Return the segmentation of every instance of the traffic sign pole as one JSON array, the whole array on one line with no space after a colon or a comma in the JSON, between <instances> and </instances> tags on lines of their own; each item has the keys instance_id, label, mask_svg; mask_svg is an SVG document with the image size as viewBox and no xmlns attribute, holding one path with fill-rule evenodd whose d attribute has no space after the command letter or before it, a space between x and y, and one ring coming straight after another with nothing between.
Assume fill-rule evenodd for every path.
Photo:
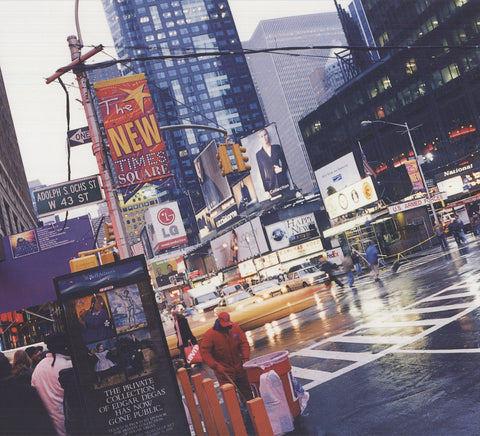
<instances>
[{"instance_id":1,"label":"traffic sign pole","mask_svg":"<svg viewBox=\"0 0 480 436\"><path fill-rule=\"evenodd\" d=\"M85 111L92 141L92 149L98 165L109 213L110 219L112 223L119 253L121 259L126 258L130 256L130 249L126 239L126 233L113 180L103 152L103 146L100 131L95 114L95 110L87 81L86 73L80 69L74 69L86 59L101 51L101 47L96 48L82 56L80 50L78 41L76 36L69 36L67 39L70 49L72 62L65 68L60 70L46 80L47 85L67 71L74 70L78 82L83 104Z\"/></svg>"}]
</instances>

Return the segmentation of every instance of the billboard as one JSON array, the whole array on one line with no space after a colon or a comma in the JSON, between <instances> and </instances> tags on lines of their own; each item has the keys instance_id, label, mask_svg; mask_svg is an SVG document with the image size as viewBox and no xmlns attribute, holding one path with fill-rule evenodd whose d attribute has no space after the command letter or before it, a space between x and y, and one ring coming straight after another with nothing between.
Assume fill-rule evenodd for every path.
<instances>
[{"instance_id":1,"label":"billboard","mask_svg":"<svg viewBox=\"0 0 480 436\"><path fill-rule=\"evenodd\" d=\"M241 262L266 252L268 251L268 246L266 242L261 223L258 217L246 223L211 241L211 246L215 261L218 269L236 265Z\"/></svg>"},{"instance_id":2,"label":"billboard","mask_svg":"<svg viewBox=\"0 0 480 436\"><path fill-rule=\"evenodd\" d=\"M72 348L72 360L80 396L86 410L85 423L89 434L138 434L149 435L172 434L189 434L189 427L160 316L143 256L138 256L76 273L54 278L56 291L64 311L67 330Z\"/></svg>"},{"instance_id":3,"label":"billboard","mask_svg":"<svg viewBox=\"0 0 480 436\"><path fill-rule=\"evenodd\" d=\"M201 239L203 239L211 233L215 228L215 223L209 212L207 208L205 208L195 215L195 216L199 233Z\"/></svg>"},{"instance_id":4,"label":"billboard","mask_svg":"<svg viewBox=\"0 0 480 436\"><path fill-rule=\"evenodd\" d=\"M249 175L233 186L232 185L232 190L238 210L241 212L248 208L249 206L253 205L258 202L253 182L251 175Z\"/></svg>"},{"instance_id":5,"label":"billboard","mask_svg":"<svg viewBox=\"0 0 480 436\"><path fill-rule=\"evenodd\" d=\"M216 141L211 141L199 155L194 159L194 163L201 189L207 209L211 210L215 208L227 199L231 197L230 187L226 178L221 175L221 171L218 165L218 161L216 157L217 153Z\"/></svg>"},{"instance_id":6,"label":"billboard","mask_svg":"<svg viewBox=\"0 0 480 436\"><path fill-rule=\"evenodd\" d=\"M314 214L312 212L307 214L280 221L265 227L268 240L272 251L278 250L289 246L296 245L302 242L319 236L319 231Z\"/></svg>"},{"instance_id":7,"label":"billboard","mask_svg":"<svg viewBox=\"0 0 480 436\"><path fill-rule=\"evenodd\" d=\"M287 191L291 190L291 182L288 167L275 125L271 124L263 129L242 139L241 143L246 149L245 155L249 158L248 162L251 167L250 174L252 178L254 187L259 201L268 200L283 194Z\"/></svg>"},{"instance_id":8,"label":"billboard","mask_svg":"<svg viewBox=\"0 0 480 436\"><path fill-rule=\"evenodd\" d=\"M52 280L57 275L70 273L69 260L76 257L79 252L93 249L94 237L90 220L88 215L67 220L64 228L64 222L54 224L29 230L18 234L3 237L1 241L5 254L5 260L0 262L0 313L26 308L56 300L56 295Z\"/></svg>"},{"instance_id":9,"label":"billboard","mask_svg":"<svg viewBox=\"0 0 480 436\"><path fill-rule=\"evenodd\" d=\"M348 213L372 203L378 200L375 188L370 176L351 185L346 188L327 197L324 202L325 206L331 220L332 219Z\"/></svg>"},{"instance_id":10,"label":"billboard","mask_svg":"<svg viewBox=\"0 0 480 436\"><path fill-rule=\"evenodd\" d=\"M145 217L147 233L151 242L153 252L155 254L164 249L180 245L187 242L187 238L179 208L177 202L167 202L150 208L146 210Z\"/></svg>"},{"instance_id":11,"label":"billboard","mask_svg":"<svg viewBox=\"0 0 480 436\"><path fill-rule=\"evenodd\" d=\"M321 195L324 200L330 195L341 190L354 183L362 179L361 178L353 153L351 152L315 171L315 175L320 191Z\"/></svg>"},{"instance_id":12,"label":"billboard","mask_svg":"<svg viewBox=\"0 0 480 436\"><path fill-rule=\"evenodd\" d=\"M185 265L183 256L176 256L170 258L152 262L151 265L157 287L161 288L166 286L167 287L178 284L183 284L183 279L185 271Z\"/></svg>"},{"instance_id":13,"label":"billboard","mask_svg":"<svg viewBox=\"0 0 480 436\"><path fill-rule=\"evenodd\" d=\"M119 187L125 187L171 176L171 171L163 139L159 130L152 99L143 73L98 82L94 83L94 86L118 180Z\"/></svg>"}]
</instances>

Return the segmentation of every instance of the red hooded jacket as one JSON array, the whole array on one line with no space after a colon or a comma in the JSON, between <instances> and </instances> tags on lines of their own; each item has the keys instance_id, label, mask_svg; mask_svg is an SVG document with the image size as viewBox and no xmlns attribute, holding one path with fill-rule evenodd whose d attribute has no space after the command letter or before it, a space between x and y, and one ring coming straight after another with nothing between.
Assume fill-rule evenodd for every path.
<instances>
[{"instance_id":1,"label":"red hooded jacket","mask_svg":"<svg viewBox=\"0 0 480 436\"><path fill-rule=\"evenodd\" d=\"M221 327L217 319L213 328L210 328L204 335L201 345L201 354L205 363L215 371L219 364L224 367L227 373L232 374L239 371L244 371L242 367L242 359L249 359L250 355L250 350L247 338L244 332L237 324L233 323L230 329Z\"/></svg>"}]
</instances>

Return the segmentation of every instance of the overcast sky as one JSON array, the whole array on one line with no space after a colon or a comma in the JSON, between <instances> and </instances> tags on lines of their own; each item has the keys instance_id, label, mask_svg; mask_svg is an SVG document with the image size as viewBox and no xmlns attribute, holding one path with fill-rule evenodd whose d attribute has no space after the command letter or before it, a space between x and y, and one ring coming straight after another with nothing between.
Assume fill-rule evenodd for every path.
<instances>
[{"instance_id":1,"label":"overcast sky","mask_svg":"<svg viewBox=\"0 0 480 436\"><path fill-rule=\"evenodd\" d=\"M28 180L38 179L46 185L67 181L66 125L65 94L58 82L45 85L45 78L50 76L60 67L70 63L70 54L66 40L67 36L76 34L74 15L74 0L0 0L0 63L19 143ZM335 11L333 0L230 0L229 2L241 40L248 40L260 20L296 15ZM86 53L91 46L101 44L105 46L104 52L95 56L95 63L116 57L100 0L80 0L80 28L85 48L82 53ZM98 173L98 169L89 144L72 149L72 180ZM87 125L82 105L76 100L80 98L74 75L70 73L62 77L70 92L71 115L70 130Z\"/></svg>"}]
</instances>

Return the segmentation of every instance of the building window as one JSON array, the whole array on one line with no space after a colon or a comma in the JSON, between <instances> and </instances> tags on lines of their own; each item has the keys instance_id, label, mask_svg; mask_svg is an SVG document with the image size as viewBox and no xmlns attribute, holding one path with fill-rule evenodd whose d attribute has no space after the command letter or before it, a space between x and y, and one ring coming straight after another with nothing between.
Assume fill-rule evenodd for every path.
<instances>
[{"instance_id":1,"label":"building window","mask_svg":"<svg viewBox=\"0 0 480 436\"><path fill-rule=\"evenodd\" d=\"M444 83L447 83L452 80L460 76L460 73L457 64L453 63L446 67L441 70L441 72L442 78Z\"/></svg>"}]
</instances>

